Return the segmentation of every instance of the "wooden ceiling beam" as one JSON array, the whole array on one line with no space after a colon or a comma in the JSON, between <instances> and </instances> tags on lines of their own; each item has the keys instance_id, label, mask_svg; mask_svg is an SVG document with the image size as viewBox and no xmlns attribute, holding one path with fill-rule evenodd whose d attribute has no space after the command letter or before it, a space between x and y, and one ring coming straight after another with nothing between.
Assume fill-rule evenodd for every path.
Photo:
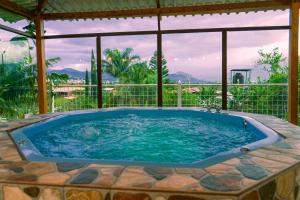
<instances>
[{"instance_id":1,"label":"wooden ceiling beam","mask_svg":"<svg viewBox=\"0 0 300 200\"><path fill-rule=\"evenodd\" d=\"M144 9L126 10L110 11L88 12L61 13L44 13L42 17L46 20L60 20L77 19L100 18L112 18L129 17L152 16L156 16L160 15L165 16L177 15L198 14L228 13L235 12L260 11L259 10L285 9L290 7L291 1L289 0L268 0L264 1L253 2L241 3L218 4L210 5L194 6L176 7L172 7L150 8Z\"/></svg>"},{"instance_id":2,"label":"wooden ceiling beam","mask_svg":"<svg viewBox=\"0 0 300 200\"><path fill-rule=\"evenodd\" d=\"M42 13L42 11L45 6L48 2L48 0L39 0L38 3L36 10L37 13Z\"/></svg>"},{"instance_id":3,"label":"wooden ceiling beam","mask_svg":"<svg viewBox=\"0 0 300 200\"><path fill-rule=\"evenodd\" d=\"M11 12L19 15L29 19L32 19L34 15L29 11L21 6L8 0L0 0L0 8L4 9Z\"/></svg>"}]
</instances>

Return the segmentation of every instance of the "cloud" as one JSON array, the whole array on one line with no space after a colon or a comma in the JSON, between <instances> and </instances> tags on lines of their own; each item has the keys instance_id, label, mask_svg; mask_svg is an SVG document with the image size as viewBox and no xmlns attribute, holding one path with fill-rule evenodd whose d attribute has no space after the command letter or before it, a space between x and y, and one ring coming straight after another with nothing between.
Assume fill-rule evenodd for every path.
<instances>
[{"instance_id":1,"label":"cloud","mask_svg":"<svg viewBox=\"0 0 300 200\"><path fill-rule=\"evenodd\" d=\"M192 34L177 34L163 35L163 52L167 60L171 72L182 71L190 73L199 78L207 80L220 80L221 68L221 33L194 33ZM288 25L288 11L271 11L267 12L232 14L178 17L163 17L162 24L162 28L167 29L202 28L224 27L259 26L284 25ZM264 31L242 32L232 32L228 33L228 60L229 68L240 67L250 67L254 65L257 58L257 51L262 48L267 49L278 47L286 56L288 51L288 30L282 31ZM156 18L155 18L109 20L63 21L46 22L46 26L47 34L83 33L100 32L111 32L145 30L156 30ZM56 68L71 67L78 69L84 70L89 64L92 49L95 49L95 38L79 38L75 39L66 39L46 40L46 53L47 57L58 56L63 60L57 64ZM139 55L145 60L149 60L156 48L156 35L149 35L145 36L129 36L107 37L102 37L102 51L106 48L118 48L123 49L129 47L134 48L134 53ZM83 60L80 65L79 59Z\"/></svg>"}]
</instances>

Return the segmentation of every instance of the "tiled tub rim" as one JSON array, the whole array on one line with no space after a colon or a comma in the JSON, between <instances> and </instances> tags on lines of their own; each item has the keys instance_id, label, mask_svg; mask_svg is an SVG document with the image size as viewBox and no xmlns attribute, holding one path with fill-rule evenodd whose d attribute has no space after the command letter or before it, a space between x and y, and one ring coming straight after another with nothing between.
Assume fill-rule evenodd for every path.
<instances>
[{"instance_id":1,"label":"tiled tub rim","mask_svg":"<svg viewBox=\"0 0 300 200\"><path fill-rule=\"evenodd\" d=\"M128 167L123 167L123 171L117 178L111 186L104 186L89 184L72 184L68 182L80 175L77 173L71 176L64 184L43 183L37 182L39 181L27 182L15 181L3 179L0 180L0 184L9 184L16 185L20 184L25 185L33 185L57 187L68 188L73 188L100 189L112 191L148 192L152 193L159 192L164 192L178 194L204 195L204 196L208 195L234 197L240 196L250 192L255 188L266 184L271 180L280 175L285 173L290 170L299 167L299 163L298 154L289 151L300 149L300 146L295 146L291 149L281 148L282 143L278 146L264 147L252 152L261 151L270 151L276 154L278 153L286 156L290 158L297 157L297 161L284 167L276 170L265 177L260 179L254 183L246 186L238 190L232 191L217 191L211 190L199 191L183 188L176 189L172 188L159 189L155 188L146 188L133 186L123 187L117 186L115 185L118 181L123 173ZM300 132L299 127L295 126L277 118L268 116L227 111L225 112L236 114L240 114L251 117L264 124L286 138L285 140L292 138L296 144L300 143ZM14 122L10 122L0 125L0 132L7 134L9 137L9 132L12 130L56 116L65 113L56 113L52 114L49 114L34 116L32 118L20 121L22 123ZM225 175L224 171L210 171L205 168L205 176L218 175ZM0 162L0 166L5 165L6 162L13 163L20 160L13 160L3 158ZM88 165L80 169L82 171L88 169L89 165ZM292 145L289 140L286 144L284 140L283 145ZM276 162L273 158L264 158L267 160ZM179 175L173 167L173 174ZM263 158L258 156L253 156L257 158ZM216 165L223 164L224 162L216 164ZM27 162L31 164L36 162ZM287 161L283 163L287 165ZM1 137L0 142L3 141ZM208 167L215 167L215 165ZM1 155L1 150L0 151L0 157Z\"/></svg>"}]
</instances>

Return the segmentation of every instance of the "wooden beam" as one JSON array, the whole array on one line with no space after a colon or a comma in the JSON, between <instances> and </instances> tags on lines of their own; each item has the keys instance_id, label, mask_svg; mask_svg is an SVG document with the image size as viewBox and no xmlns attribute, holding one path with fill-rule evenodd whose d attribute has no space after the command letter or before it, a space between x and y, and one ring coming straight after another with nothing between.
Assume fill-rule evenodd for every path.
<instances>
[{"instance_id":1,"label":"wooden beam","mask_svg":"<svg viewBox=\"0 0 300 200\"><path fill-rule=\"evenodd\" d=\"M0 8L4 9L11 12L24 17L29 19L33 19L34 15L28 10L27 10L21 6L8 0L0 0Z\"/></svg>"},{"instance_id":2,"label":"wooden beam","mask_svg":"<svg viewBox=\"0 0 300 200\"><path fill-rule=\"evenodd\" d=\"M157 20L158 24L157 41L157 103L158 107L162 107L163 105L163 97L162 86L163 88L162 78L163 74L162 73L162 36L160 27L160 19L158 16Z\"/></svg>"},{"instance_id":3,"label":"wooden beam","mask_svg":"<svg viewBox=\"0 0 300 200\"><path fill-rule=\"evenodd\" d=\"M103 103L102 86L102 68L101 51L101 38L102 37L98 36L96 38L96 43L97 51L96 49L97 55L96 53L97 59L97 92L98 108L102 108L103 107Z\"/></svg>"},{"instance_id":4,"label":"wooden beam","mask_svg":"<svg viewBox=\"0 0 300 200\"><path fill-rule=\"evenodd\" d=\"M35 38L34 36L30 34L16 29L3 25L0 24L0 29L13 33L27 37L31 38Z\"/></svg>"},{"instance_id":5,"label":"wooden beam","mask_svg":"<svg viewBox=\"0 0 300 200\"><path fill-rule=\"evenodd\" d=\"M165 16L176 15L199 14L226 13L235 12L257 11L261 10L284 9L289 8L290 4L290 0L267 0L263 1L251 2L241 3L237 3L215 4L194 6L172 7L149 8L145 9L124 10L112 11L99 11L89 12L55 13L46 13L42 15L45 20L74 19L99 18L113 18L128 17L151 16L159 16L157 15Z\"/></svg>"},{"instance_id":6,"label":"wooden beam","mask_svg":"<svg viewBox=\"0 0 300 200\"><path fill-rule=\"evenodd\" d=\"M290 23L291 27L289 41L289 70L288 91L288 121L294 124L298 124L298 53L299 31L299 13L300 3L293 0L290 11Z\"/></svg>"},{"instance_id":7,"label":"wooden beam","mask_svg":"<svg viewBox=\"0 0 300 200\"><path fill-rule=\"evenodd\" d=\"M222 110L227 110L227 33L228 32L224 31L222 33Z\"/></svg>"},{"instance_id":8,"label":"wooden beam","mask_svg":"<svg viewBox=\"0 0 300 200\"><path fill-rule=\"evenodd\" d=\"M45 6L48 2L48 0L39 0L38 3L36 10L36 11L38 14L42 13L42 11Z\"/></svg>"},{"instance_id":9,"label":"wooden beam","mask_svg":"<svg viewBox=\"0 0 300 200\"><path fill-rule=\"evenodd\" d=\"M44 32L44 25L43 20L41 17L41 15L37 15L35 19L36 33L36 48L37 70L38 90L39 110L39 114L47 113L48 104L47 103L47 95L46 76L46 71L45 52L45 48L44 39L42 39Z\"/></svg>"},{"instance_id":10,"label":"wooden beam","mask_svg":"<svg viewBox=\"0 0 300 200\"><path fill-rule=\"evenodd\" d=\"M227 27L221 28L214 28L194 29L185 29L165 30L161 30L160 33L163 34L170 34L189 33L202 33L207 32L205 33L214 32L220 32L225 31L229 32L238 31L255 31L276 30L286 30L290 29L290 26L262 26L260 27L245 27L225 28ZM151 35L156 34L160 31L156 30L152 30L154 31L140 31L120 32L116 32L96 33L90 33L74 34L54 35L50 35L42 37L45 39L50 39L71 38L84 38L100 36L102 37L109 36L117 36L138 35Z\"/></svg>"}]
</instances>

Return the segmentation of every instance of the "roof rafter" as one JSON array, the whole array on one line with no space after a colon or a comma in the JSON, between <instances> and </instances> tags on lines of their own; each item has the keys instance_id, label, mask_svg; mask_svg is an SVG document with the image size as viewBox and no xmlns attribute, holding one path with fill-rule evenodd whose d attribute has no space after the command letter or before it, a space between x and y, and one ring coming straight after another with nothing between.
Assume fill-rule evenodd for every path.
<instances>
[{"instance_id":1,"label":"roof rafter","mask_svg":"<svg viewBox=\"0 0 300 200\"><path fill-rule=\"evenodd\" d=\"M39 0L38 3L36 10L37 13L41 13L43 9L48 2L48 0Z\"/></svg>"},{"instance_id":2,"label":"roof rafter","mask_svg":"<svg viewBox=\"0 0 300 200\"><path fill-rule=\"evenodd\" d=\"M8 0L0 0L0 8L2 8L13 13L17 14L26 18L32 19L33 17L33 13L32 13L28 10L27 10L21 6Z\"/></svg>"},{"instance_id":3,"label":"roof rafter","mask_svg":"<svg viewBox=\"0 0 300 200\"><path fill-rule=\"evenodd\" d=\"M99 18L113 18L128 17L151 16L156 16L160 15L164 16L173 15L199 14L221 13L238 12L242 12L262 10L283 9L290 7L291 1L289 0L268 0L264 1L253 2L241 3L232 3L194 6L174 7L149 8L145 9L126 10L110 11L88 12L61 13L44 13L42 17L46 20L55 20L76 19Z\"/></svg>"}]
</instances>

